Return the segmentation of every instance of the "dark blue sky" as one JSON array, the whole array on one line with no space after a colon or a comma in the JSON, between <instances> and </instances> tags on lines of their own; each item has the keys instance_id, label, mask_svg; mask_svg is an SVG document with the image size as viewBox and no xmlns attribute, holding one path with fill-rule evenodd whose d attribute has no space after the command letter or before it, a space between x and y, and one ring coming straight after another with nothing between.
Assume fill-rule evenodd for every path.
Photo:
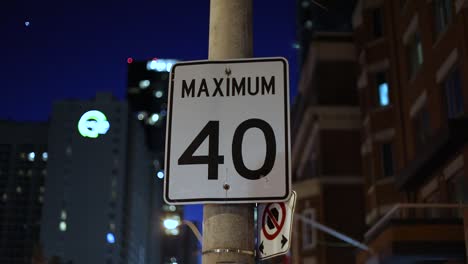
<instances>
[{"instance_id":1,"label":"dark blue sky","mask_svg":"<svg viewBox=\"0 0 468 264\"><path fill-rule=\"evenodd\" d=\"M156 57L163 58L175 58L181 60L193 60L206 59L208 54L209 0L184 1L136 0L129 1L115 0L91 0L74 1L52 0L41 1L31 0L0 1L0 46L2 53L0 68L0 119L45 121L49 118L52 102L66 98L87 99L93 97L97 91L110 91L120 98L124 99L126 84L126 59L130 57L140 60ZM291 47L295 40L295 1L282 1L254 0L254 57L283 56L290 61L291 87L294 92L297 81L296 51ZM200 206L187 207L187 217L196 220L201 220Z\"/></svg>"},{"instance_id":2,"label":"dark blue sky","mask_svg":"<svg viewBox=\"0 0 468 264\"><path fill-rule=\"evenodd\" d=\"M98 90L111 91L120 98L124 98L126 82L126 58L132 57L138 60L156 57L185 60L206 59L208 52L209 0L185 1L136 0L65 1L53 0L46 1L22 0L0 2L0 23L2 59L0 66L0 119L27 120L45 120L49 117L52 101L68 98L92 98ZM280 1L254 0L254 57L279 56L285 57L290 61L291 73L291 88L296 85L296 52L292 47L295 37L295 1ZM28 20L29 26L24 25Z\"/></svg>"}]
</instances>

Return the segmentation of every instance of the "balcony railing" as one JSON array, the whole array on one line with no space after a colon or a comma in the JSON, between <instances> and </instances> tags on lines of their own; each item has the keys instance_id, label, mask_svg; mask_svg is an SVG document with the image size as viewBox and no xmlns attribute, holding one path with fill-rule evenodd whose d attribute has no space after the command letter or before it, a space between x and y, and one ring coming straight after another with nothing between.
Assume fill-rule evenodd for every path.
<instances>
[{"instance_id":1,"label":"balcony railing","mask_svg":"<svg viewBox=\"0 0 468 264\"><path fill-rule=\"evenodd\" d=\"M453 204L431 203L407 203L403 204L396 204L367 231L365 235L365 240L368 241L373 238L387 225L391 222L400 220L403 221L416 221L420 220L425 221L441 220L444 221L457 220L462 220L463 213L463 209L468 207L464 204Z\"/></svg>"}]
</instances>

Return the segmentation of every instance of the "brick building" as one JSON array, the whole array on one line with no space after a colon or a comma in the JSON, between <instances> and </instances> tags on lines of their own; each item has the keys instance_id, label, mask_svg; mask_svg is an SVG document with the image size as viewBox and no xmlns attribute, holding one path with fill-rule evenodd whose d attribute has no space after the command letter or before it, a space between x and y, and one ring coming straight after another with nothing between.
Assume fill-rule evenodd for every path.
<instances>
[{"instance_id":1,"label":"brick building","mask_svg":"<svg viewBox=\"0 0 468 264\"><path fill-rule=\"evenodd\" d=\"M361 155L365 180L366 210L366 222L368 229L365 235L365 240L375 253L358 252L357 263L429 263L465 263L465 249L462 206L467 196L467 171L463 166L468 157L468 126L464 109L468 109L468 52L468 0L413 0L409 1L379 0L360 0L357 5L353 18L357 55L360 68L357 83L361 105L362 129Z\"/></svg>"},{"instance_id":2,"label":"brick building","mask_svg":"<svg viewBox=\"0 0 468 264\"><path fill-rule=\"evenodd\" d=\"M310 44L308 54L302 70L298 93L292 112L292 158L293 188L298 193L296 213L315 220L353 238L360 239L364 231L364 214L363 181L361 174L361 163L359 154L360 122L356 83L356 66L355 51L351 33L323 32L316 32ZM308 225L296 219L292 239L292 263L353 263L355 248L333 237L314 229Z\"/></svg>"}]
</instances>

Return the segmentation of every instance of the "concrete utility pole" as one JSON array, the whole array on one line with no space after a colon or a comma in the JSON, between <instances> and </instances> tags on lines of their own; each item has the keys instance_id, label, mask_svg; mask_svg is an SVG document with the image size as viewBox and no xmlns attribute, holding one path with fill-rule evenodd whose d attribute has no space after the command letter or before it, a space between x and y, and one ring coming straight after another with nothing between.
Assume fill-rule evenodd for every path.
<instances>
[{"instance_id":1,"label":"concrete utility pole","mask_svg":"<svg viewBox=\"0 0 468 264\"><path fill-rule=\"evenodd\" d=\"M255 262L254 251L254 241L253 204L247 204L239 205L235 204L225 205L206 204L204 208L203 231L203 255L202 260L203 264L232 263L252 264ZM252 0L211 0L210 9L209 52L209 60L215 60L252 57Z\"/></svg>"}]
</instances>

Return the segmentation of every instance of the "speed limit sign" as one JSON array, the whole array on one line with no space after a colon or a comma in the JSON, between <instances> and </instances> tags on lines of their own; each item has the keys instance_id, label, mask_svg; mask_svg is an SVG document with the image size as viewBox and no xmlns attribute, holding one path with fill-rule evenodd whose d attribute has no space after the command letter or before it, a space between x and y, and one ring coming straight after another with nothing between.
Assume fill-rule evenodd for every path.
<instances>
[{"instance_id":1,"label":"speed limit sign","mask_svg":"<svg viewBox=\"0 0 468 264\"><path fill-rule=\"evenodd\" d=\"M248 203L272 201L284 201L289 197L291 189L290 167L289 95L288 64L284 58L263 58L261 59L214 61L201 61L177 63L172 67L170 80L166 142L164 197L168 204L209 203Z\"/></svg>"}]
</instances>

